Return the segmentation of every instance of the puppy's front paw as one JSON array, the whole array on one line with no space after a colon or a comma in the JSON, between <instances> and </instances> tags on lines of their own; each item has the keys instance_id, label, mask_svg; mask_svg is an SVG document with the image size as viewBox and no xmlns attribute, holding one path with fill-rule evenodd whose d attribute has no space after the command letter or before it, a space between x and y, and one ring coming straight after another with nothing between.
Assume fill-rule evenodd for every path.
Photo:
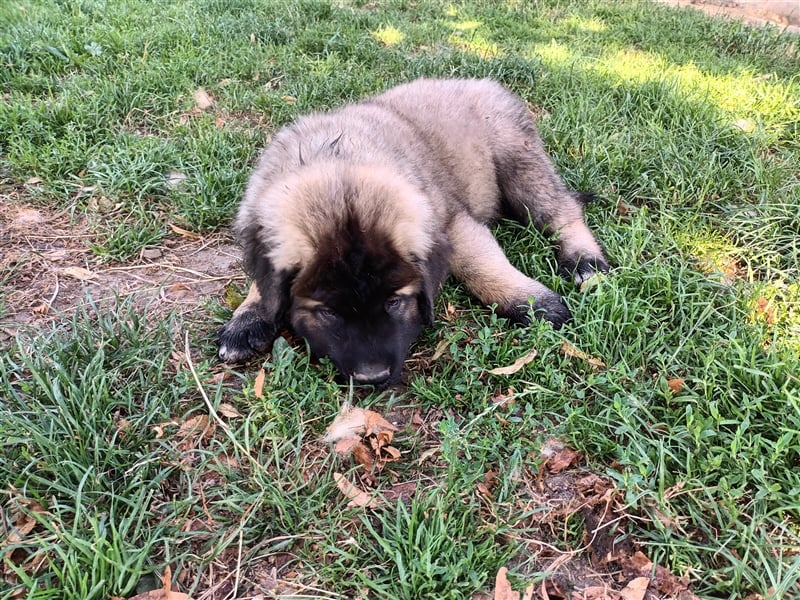
<instances>
[{"instance_id":1,"label":"puppy's front paw","mask_svg":"<svg viewBox=\"0 0 800 600\"><path fill-rule=\"evenodd\" d=\"M249 310L235 315L226 325L221 328L218 334L219 354L220 359L227 363L240 363L245 362L258 355L266 352L276 333L275 325L268 323L256 310Z\"/></svg>"}]
</instances>

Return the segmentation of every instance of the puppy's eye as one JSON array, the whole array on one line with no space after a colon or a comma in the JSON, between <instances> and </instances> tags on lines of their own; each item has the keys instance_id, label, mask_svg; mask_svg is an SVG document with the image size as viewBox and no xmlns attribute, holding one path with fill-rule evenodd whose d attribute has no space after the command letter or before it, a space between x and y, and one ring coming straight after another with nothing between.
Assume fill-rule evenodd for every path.
<instances>
[{"instance_id":1,"label":"puppy's eye","mask_svg":"<svg viewBox=\"0 0 800 600\"><path fill-rule=\"evenodd\" d=\"M389 313L396 313L402 308L403 304L403 298L399 296L393 296L388 299L385 304L385 310Z\"/></svg>"},{"instance_id":2,"label":"puppy's eye","mask_svg":"<svg viewBox=\"0 0 800 600\"><path fill-rule=\"evenodd\" d=\"M326 320L333 320L339 317L332 309L324 306L320 306L315 309L314 313L319 319Z\"/></svg>"}]
</instances>

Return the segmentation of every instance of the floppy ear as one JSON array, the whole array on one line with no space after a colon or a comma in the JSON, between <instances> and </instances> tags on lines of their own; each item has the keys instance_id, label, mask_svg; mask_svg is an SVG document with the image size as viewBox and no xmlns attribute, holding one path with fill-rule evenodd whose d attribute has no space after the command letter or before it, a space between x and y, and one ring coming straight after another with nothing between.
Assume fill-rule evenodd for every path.
<instances>
[{"instance_id":1,"label":"floppy ear","mask_svg":"<svg viewBox=\"0 0 800 600\"><path fill-rule=\"evenodd\" d=\"M425 260L420 261L420 267L422 279L422 288L418 295L419 310L425 325L434 325L434 306L435 300L444 281L449 273L450 258L452 251L449 241L443 236L437 239Z\"/></svg>"}]
</instances>

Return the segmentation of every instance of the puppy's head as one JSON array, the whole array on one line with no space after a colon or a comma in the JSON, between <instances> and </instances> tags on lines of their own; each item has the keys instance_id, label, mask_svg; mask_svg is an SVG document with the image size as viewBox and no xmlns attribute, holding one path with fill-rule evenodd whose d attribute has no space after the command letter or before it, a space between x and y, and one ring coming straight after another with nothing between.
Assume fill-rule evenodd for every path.
<instances>
[{"instance_id":1,"label":"puppy's head","mask_svg":"<svg viewBox=\"0 0 800 600\"><path fill-rule=\"evenodd\" d=\"M345 379L352 377L357 384L383 385L395 382L399 378L409 347L419 334L423 324L430 321L429 309L433 301L426 294L421 266L405 259L392 247L388 237L377 230L363 231L355 218L343 228L334 231L309 264L299 272L292 286L289 316L293 329L307 340L314 355L329 357Z\"/></svg>"},{"instance_id":2,"label":"puppy's head","mask_svg":"<svg viewBox=\"0 0 800 600\"><path fill-rule=\"evenodd\" d=\"M261 195L253 195L240 219L241 231L254 230L250 264L270 263L273 273L283 274L283 284L268 276L268 286L285 290L281 295L293 330L306 339L314 355L329 357L346 380L351 377L358 384L386 385L398 379L409 348L424 324L432 324L434 298L447 273L450 252L447 240L437 228L437 220L428 201L414 187L389 169L331 163L310 165L284 176Z\"/></svg>"}]
</instances>

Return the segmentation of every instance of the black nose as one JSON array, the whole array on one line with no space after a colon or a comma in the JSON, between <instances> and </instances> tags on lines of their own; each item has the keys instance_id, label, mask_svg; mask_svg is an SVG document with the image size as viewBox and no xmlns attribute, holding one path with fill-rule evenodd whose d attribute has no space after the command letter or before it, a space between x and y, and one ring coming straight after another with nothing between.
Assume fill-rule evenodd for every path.
<instances>
[{"instance_id":1,"label":"black nose","mask_svg":"<svg viewBox=\"0 0 800 600\"><path fill-rule=\"evenodd\" d=\"M374 365L362 365L355 370L352 375L354 382L363 385L379 385L388 381L390 377L390 369L382 365L372 364Z\"/></svg>"}]
</instances>

